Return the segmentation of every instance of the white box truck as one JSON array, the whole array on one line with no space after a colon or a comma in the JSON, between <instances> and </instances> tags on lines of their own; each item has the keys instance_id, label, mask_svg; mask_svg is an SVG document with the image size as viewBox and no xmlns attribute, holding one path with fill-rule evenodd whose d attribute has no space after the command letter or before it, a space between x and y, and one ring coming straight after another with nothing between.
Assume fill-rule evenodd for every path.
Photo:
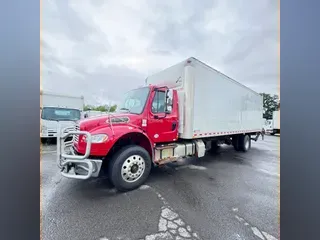
<instances>
[{"instance_id":1,"label":"white box truck","mask_svg":"<svg viewBox=\"0 0 320 240\"><path fill-rule=\"evenodd\" d=\"M190 58L184 61L151 76L146 79L146 86L129 91L123 98L122 102L118 107L120 112L79 121L75 132L59 135L57 160L62 175L68 178L83 179L99 176L102 163L106 165L110 180L118 190L123 191L134 189L144 183L150 172L151 166L159 166L185 158L194 157L202 158L206 152L215 151L219 144L233 145L235 150L245 152L251 148L251 140L257 141L262 131L263 105L262 96L250 89L194 58ZM71 134L75 134L71 155L64 151L63 140Z\"/></svg>"},{"instance_id":2,"label":"white box truck","mask_svg":"<svg viewBox=\"0 0 320 240\"><path fill-rule=\"evenodd\" d=\"M273 120L266 120L265 127L264 125L265 133L267 133L271 134L273 131Z\"/></svg>"},{"instance_id":3,"label":"white box truck","mask_svg":"<svg viewBox=\"0 0 320 240\"><path fill-rule=\"evenodd\" d=\"M272 130L271 135L280 134L280 110L276 111L273 112L273 117L272 122L273 126Z\"/></svg>"},{"instance_id":4,"label":"white box truck","mask_svg":"<svg viewBox=\"0 0 320 240\"><path fill-rule=\"evenodd\" d=\"M75 126L76 121L80 120L82 111L84 106L84 97L80 96L71 96L54 93L42 91L40 91L40 127L41 125L40 134L40 138L43 140L50 138L56 138L57 134L58 122L65 128Z\"/></svg>"}]
</instances>

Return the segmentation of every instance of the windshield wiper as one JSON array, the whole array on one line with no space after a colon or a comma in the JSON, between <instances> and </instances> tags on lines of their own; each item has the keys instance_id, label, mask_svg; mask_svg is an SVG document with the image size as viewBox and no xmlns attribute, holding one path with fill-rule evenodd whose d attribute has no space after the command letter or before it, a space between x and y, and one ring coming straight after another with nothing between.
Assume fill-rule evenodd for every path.
<instances>
[{"instance_id":1,"label":"windshield wiper","mask_svg":"<svg viewBox=\"0 0 320 240\"><path fill-rule=\"evenodd\" d=\"M77 121L74 119L58 119L58 121Z\"/></svg>"},{"instance_id":2,"label":"windshield wiper","mask_svg":"<svg viewBox=\"0 0 320 240\"><path fill-rule=\"evenodd\" d=\"M49 118L42 118L43 120L54 121L59 121L57 119Z\"/></svg>"},{"instance_id":3,"label":"windshield wiper","mask_svg":"<svg viewBox=\"0 0 320 240\"><path fill-rule=\"evenodd\" d=\"M127 108L121 108L118 110L122 110L130 112L131 111Z\"/></svg>"}]
</instances>

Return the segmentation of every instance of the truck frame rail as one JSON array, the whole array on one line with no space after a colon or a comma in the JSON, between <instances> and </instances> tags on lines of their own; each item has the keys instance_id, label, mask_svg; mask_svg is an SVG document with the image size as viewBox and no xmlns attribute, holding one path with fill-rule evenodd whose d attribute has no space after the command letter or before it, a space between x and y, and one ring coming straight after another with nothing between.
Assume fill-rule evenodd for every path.
<instances>
[{"instance_id":1,"label":"truck frame rail","mask_svg":"<svg viewBox=\"0 0 320 240\"><path fill-rule=\"evenodd\" d=\"M74 127L70 127L62 129L61 128L60 124L58 124L57 137L57 164L61 171L62 176L73 179L79 179L83 180L88 179L92 177L98 177L101 169L102 164L102 160L93 159L89 159L91 147L92 142L90 133L85 131L76 131ZM86 150L84 155L76 155L73 146L73 137L71 141L65 141L68 137L77 135L86 135ZM81 171L81 173L78 172Z\"/></svg>"}]
</instances>

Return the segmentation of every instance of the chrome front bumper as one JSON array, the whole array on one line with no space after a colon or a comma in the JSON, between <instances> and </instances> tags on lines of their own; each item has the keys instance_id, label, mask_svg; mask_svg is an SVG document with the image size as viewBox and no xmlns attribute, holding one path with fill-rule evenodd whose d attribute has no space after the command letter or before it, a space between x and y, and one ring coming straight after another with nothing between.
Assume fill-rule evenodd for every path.
<instances>
[{"instance_id":1,"label":"chrome front bumper","mask_svg":"<svg viewBox=\"0 0 320 240\"><path fill-rule=\"evenodd\" d=\"M62 176L73 179L88 179L92 177L98 177L101 169L102 164L102 160L90 159L88 158L90 154L91 146L92 142L90 133L85 131L76 131L74 127L69 127L61 130L61 127L58 123L57 140L57 164L61 171ZM86 135L87 144L85 154L83 155L76 155L73 149L73 140L67 142L65 141L68 137L77 135Z\"/></svg>"}]
</instances>

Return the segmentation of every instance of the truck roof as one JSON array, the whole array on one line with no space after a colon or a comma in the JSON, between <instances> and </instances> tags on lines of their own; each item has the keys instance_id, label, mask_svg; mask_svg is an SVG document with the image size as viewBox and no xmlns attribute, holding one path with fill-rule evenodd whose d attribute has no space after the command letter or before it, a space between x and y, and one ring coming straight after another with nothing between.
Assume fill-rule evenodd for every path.
<instances>
[{"instance_id":1,"label":"truck roof","mask_svg":"<svg viewBox=\"0 0 320 240\"><path fill-rule=\"evenodd\" d=\"M83 98L85 97L81 96L65 95L65 94L56 93L48 91L43 91L41 88L40 93L40 95L47 95L58 96L63 97L76 98L80 98L85 99Z\"/></svg>"},{"instance_id":2,"label":"truck roof","mask_svg":"<svg viewBox=\"0 0 320 240\"><path fill-rule=\"evenodd\" d=\"M201 61L194 57L189 57L189 58L185 60L185 62L194 60L200 64L220 74L224 76L230 80L236 83L258 95L260 95L260 94L252 89L237 81L223 73L216 69Z\"/></svg>"},{"instance_id":3,"label":"truck roof","mask_svg":"<svg viewBox=\"0 0 320 240\"><path fill-rule=\"evenodd\" d=\"M200 65L203 67L207 68L207 69L215 72L221 75L227 79L248 90L255 94L260 96L260 94L248 87L239 82L224 74L216 69L201 61L194 57L190 57L174 65L167 68L163 69L160 73L163 71L169 70L169 69L177 67L179 65L184 64L188 64L188 62L193 63L191 62L196 62L196 64ZM159 72L157 72L147 77L145 82L147 83L149 78L151 78L157 75Z\"/></svg>"}]
</instances>

